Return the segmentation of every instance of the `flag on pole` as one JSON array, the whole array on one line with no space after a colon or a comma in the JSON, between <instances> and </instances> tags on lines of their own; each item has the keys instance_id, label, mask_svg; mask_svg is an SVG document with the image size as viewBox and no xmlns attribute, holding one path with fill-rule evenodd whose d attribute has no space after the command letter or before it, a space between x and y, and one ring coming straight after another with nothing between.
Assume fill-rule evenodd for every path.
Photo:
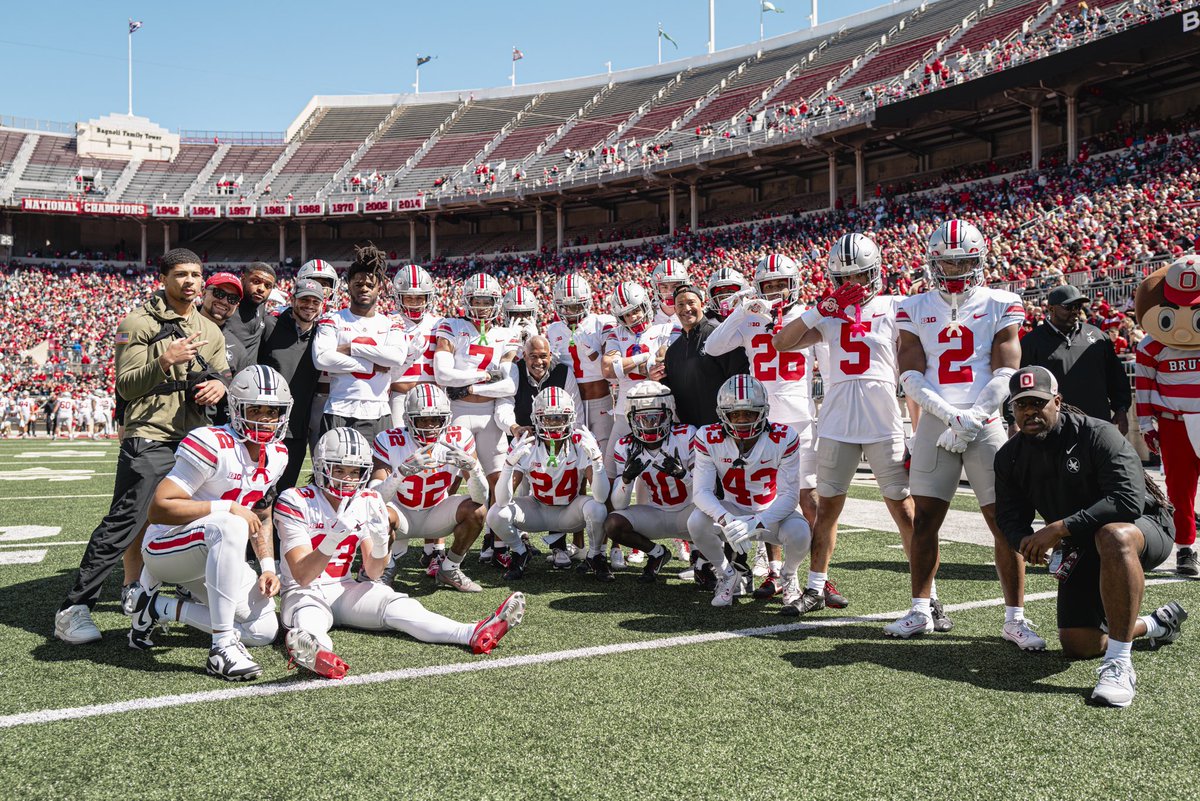
<instances>
[{"instance_id":1,"label":"flag on pole","mask_svg":"<svg viewBox=\"0 0 1200 801\"><path fill-rule=\"evenodd\" d=\"M432 60L434 58L431 56L418 56L416 62L416 66L419 67L424 64Z\"/></svg>"},{"instance_id":2,"label":"flag on pole","mask_svg":"<svg viewBox=\"0 0 1200 801\"><path fill-rule=\"evenodd\" d=\"M660 25L658 33L661 38L665 39L678 49L678 45L675 40L666 33Z\"/></svg>"},{"instance_id":3,"label":"flag on pole","mask_svg":"<svg viewBox=\"0 0 1200 801\"><path fill-rule=\"evenodd\" d=\"M776 6L768 0L762 0L761 7L762 5L762 11L767 12L784 13L784 10Z\"/></svg>"},{"instance_id":4,"label":"flag on pole","mask_svg":"<svg viewBox=\"0 0 1200 801\"><path fill-rule=\"evenodd\" d=\"M512 54L512 61L518 61L524 58L524 55L522 51L515 47L514 46Z\"/></svg>"},{"instance_id":5,"label":"flag on pole","mask_svg":"<svg viewBox=\"0 0 1200 801\"><path fill-rule=\"evenodd\" d=\"M128 31L130 35L140 29L143 25L143 21L135 21L130 18L129 21L129 26Z\"/></svg>"}]
</instances>

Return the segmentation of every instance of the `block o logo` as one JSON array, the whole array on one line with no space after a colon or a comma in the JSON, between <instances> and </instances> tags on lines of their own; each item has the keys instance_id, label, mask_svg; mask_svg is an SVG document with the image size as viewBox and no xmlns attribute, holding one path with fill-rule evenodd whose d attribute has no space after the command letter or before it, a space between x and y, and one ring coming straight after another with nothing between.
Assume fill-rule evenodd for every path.
<instances>
[{"instance_id":1,"label":"block o logo","mask_svg":"<svg viewBox=\"0 0 1200 801\"><path fill-rule=\"evenodd\" d=\"M1020 388L1033 388L1035 385L1035 375L1032 373L1025 373L1020 376Z\"/></svg>"}]
</instances>

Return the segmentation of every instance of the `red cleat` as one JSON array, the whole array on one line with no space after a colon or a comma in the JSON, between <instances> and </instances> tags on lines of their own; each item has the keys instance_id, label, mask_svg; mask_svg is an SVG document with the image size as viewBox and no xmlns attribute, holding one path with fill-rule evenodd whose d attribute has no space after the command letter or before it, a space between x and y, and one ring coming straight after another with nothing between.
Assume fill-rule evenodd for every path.
<instances>
[{"instance_id":1,"label":"red cleat","mask_svg":"<svg viewBox=\"0 0 1200 801\"><path fill-rule=\"evenodd\" d=\"M478 623L470 639L470 646L474 654L487 654L491 652L508 631L522 621L526 607L525 597L522 592L514 592L505 600L489 618Z\"/></svg>"}]
</instances>

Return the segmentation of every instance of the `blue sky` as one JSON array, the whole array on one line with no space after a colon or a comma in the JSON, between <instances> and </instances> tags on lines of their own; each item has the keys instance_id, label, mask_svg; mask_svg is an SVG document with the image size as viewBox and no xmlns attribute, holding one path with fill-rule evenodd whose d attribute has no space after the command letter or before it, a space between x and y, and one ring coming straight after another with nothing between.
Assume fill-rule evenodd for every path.
<instances>
[{"instance_id":1,"label":"blue sky","mask_svg":"<svg viewBox=\"0 0 1200 801\"><path fill-rule=\"evenodd\" d=\"M465 89L506 84L514 44L526 54L517 67L519 84L603 72L607 60L615 70L655 63L658 22L680 46L664 43L664 60L705 53L707 34L707 0L610 0L594 3L537 0L361 3L296 1L288 3L212 0L196 3L133 1L125 2L15 2L6 8L0 43L11 69L0 96L0 114L72 122L126 110L126 19L131 17L145 24L134 36L134 111L169 128L282 131L312 95L410 91L417 52L438 57L421 68L421 91ZM758 39L758 0L716 0L717 49ZM767 37L806 27L810 0L773 0L785 13L765 15ZM820 0L821 22L883 4L887 0Z\"/></svg>"}]
</instances>

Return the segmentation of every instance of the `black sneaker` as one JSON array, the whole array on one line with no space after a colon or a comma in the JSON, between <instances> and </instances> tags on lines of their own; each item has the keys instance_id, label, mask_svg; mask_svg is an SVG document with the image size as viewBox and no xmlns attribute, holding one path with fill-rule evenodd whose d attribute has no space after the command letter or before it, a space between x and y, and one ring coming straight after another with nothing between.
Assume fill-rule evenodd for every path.
<instances>
[{"instance_id":1,"label":"black sneaker","mask_svg":"<svg viewBox=\"0 0 1200 801\"><path fill-rule=\"evenodd\" d=\"M527 550L520 553L513 551L509 554L510 558L510 563L504 575L504 579L509 581L516 580L520 580L523 576L527 567L531 560L533 555L531 551Z\"/></svg>"},{"instance_id":2,"label":"black sneaker","mask_svg":"<svg viewBox=\"0 0 1200 801\"><path fill-rule=\"evenodd\" d=\"M931 599L930 608L930 614L935 632L949 632L953 627L954 623L946 614L943 604L937 599Z\"/></svg>"},{"instance_id":3,"label":"black sneaker","mask_svg":"<svg viewBox=\"0 0 1200 801\"><path fill-rule=\"evenodd\" d=\"M807 613L826 609L827 601L824 595L810 588L806 588L797 600L790 604L784 605L780 610L780 614L784 616L801 616Z\"/></svg>"},{"instance_id":4,"label":"black sneaker","mask_svg":"<svg viewBox=\"0 0 1200 801\"><path fill-rule=\"evenodd\" d=\"M693 580L699 589L707 593L712 594L715 590L718 582L713 565L709 562L705 562L694 569L694 573Z\"/></svg>"},{"instance_id":5,"label":"black sneaker","mask_svg":"<svg viewBox=\"0 0 1200 801\"><path fill-rule=\"evenodd\" d=\"M649 584L655 582L658 575L665 564L671 560L671 551L666 546L659 544L662 549L662 554L656 557L649 553L647 555L647 561L642 573L637 580L641 583Z\"/></svg>"},{"instance_id":6,"label":"black sneaker","mask_svg":"<svg viewBox=\"0 0 1200 801\"><path fill-rule=\"evenodd\" d=\"M1178 639L1181 634L1182 623L1188 618L1188 614L1179 603L1174 601L1154 611L1151 616L1167 629L1167 633L1161 636L1149 639L1152 647L1157 647L1171 643Z\"/></svg>"},{"instance_id":7,"label":"black sneaker","mask_svg":"<svg viewBox=\"0 0 1200 801\"><path fill-rule=\"evenodd\" d=\"M1190 576L1195 576L1200 575L1200 557L1195 550L1189 547L1180 547L1177 553L1176 560L1176 572L1181 575Z\"/></svg>"},{"instance_id":8,"label":"black sneaker","mask_svg":"<svg viewBox=\"0 0 1200 801\"><path fill-rule=\"evenodd\" d=\"M584 561L590 565L591 571L595 574L595 578L599 581L606 583L616 581L607 555L602 553L595 556L589 557Z\"/></svg>"},{"instance_id":9,"label":"black sneaker","mask_svg":"<svg viewBox=\"0 0 1200 801\"><path fill-rule=\"evenodd\" d=\"M442 559L445 555L445 550L440 548L435 548L432 552L426 553L423 550L419 558L420 567L428 571L435 559Z\"/></svg>"},{"instance_id":10,"label":"black sneaker","mask_svg":"<svg viewBox=\"0 0 1200 801\"><path fill-rule=\"evenodd\" d=\"M842 595L838 591L833 582L826 580L824 584L824 589L823 593L825 606L834 609L843 609L849 606L849 601Z\"/></svg>"},{"instance_id":11,"label":"black sneaker","mask_svg":"<svg viewBox=\"0 0 1200 801\"><path fill-rule=\"evenodd\" d=\"M774 597L782 592L782 578L777 574L773 573L769 573L757 589L753 590L752 597L757 600L766 600Z\"/></svg>"},{"instance_id":12,"label":"black sneaker","mask_svg":"<svg viewBox=\"0 0 1200 801\"><path fill-rule=\"evenodd\" d=\"M508 547L504 546L495 546L490 559L490 564L498 569L505 570L509 568L512 556Z\"/></svg>"},{"instance_id":13,"label":"black sneaker","mask_svg":"<svg viewBox=\"0 0 1200 801\"><path fill-rule=\"evenodd\" d=\"M133 604L131 618L131 626L128 635L128 646L137 650L147 650L153 647L154 643L151 639L151 633L157 621L157 617L155 613L155 602L158 596L158 590L149 593L139 584L132 600Z\"/></svg>"}]
</instances>

